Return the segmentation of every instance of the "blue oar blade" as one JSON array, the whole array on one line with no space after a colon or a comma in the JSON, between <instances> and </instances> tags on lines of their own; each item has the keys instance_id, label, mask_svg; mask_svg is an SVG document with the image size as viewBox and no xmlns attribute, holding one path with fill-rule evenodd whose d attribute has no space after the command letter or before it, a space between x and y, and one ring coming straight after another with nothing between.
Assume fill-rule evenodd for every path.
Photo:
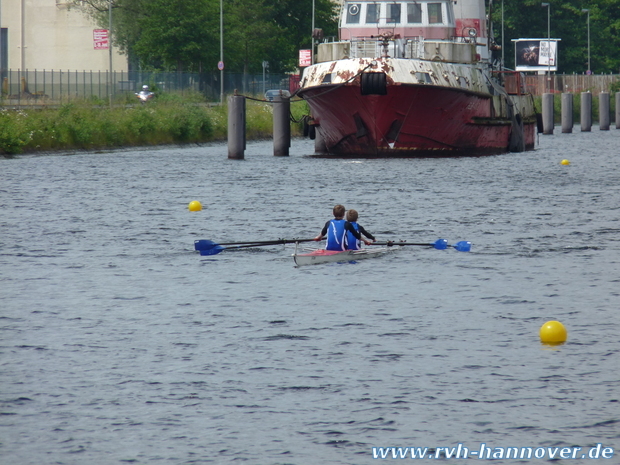
<instances>
[{"instance_id":1,"label":"blue oar blade","mask_svg":"<svg viewBox=\"0 0 620 465\"><path fill-rule=\"evenodd\" d=\"M198 251L207 250L212 248L218 245L218 244L212 241L208 240L196 240L194 244L195 246L195 250Z\"/></svg>"},{"instance_id":2,"label":"blue oar blade","mask_svg":"<svg viewBox=\"0 0 620 465\"><path fill-rule=\"evenodd\" d=\"M209 248L205 248L200 250L200 255L202 256L213 255L218 254L224 250L225 250L225 248L217 244L215 244Z\"/></svg>"},{"instance_id":3,"label":"blue oar blade","mask_svg":"<svg viewBox=\"0 0 620 465\"><path fill-rule=\"evenodd\" d=\"M471 249L471 242L469 241L460 241L453 245L453 247L458 251L465 252L469 252Z\"/></svg>"},{"instance_id":4,"label":"blue oar blade","mask_svg":"<svg viewBox=\"0 0 620 465\"><path fill-rule=\"evenodd\" d=\"M448 245L448 241L445 239L439 239L432 244L431 244L434 248L439 250L443 250L447 249Z\"/></svg>"}]
</instances>

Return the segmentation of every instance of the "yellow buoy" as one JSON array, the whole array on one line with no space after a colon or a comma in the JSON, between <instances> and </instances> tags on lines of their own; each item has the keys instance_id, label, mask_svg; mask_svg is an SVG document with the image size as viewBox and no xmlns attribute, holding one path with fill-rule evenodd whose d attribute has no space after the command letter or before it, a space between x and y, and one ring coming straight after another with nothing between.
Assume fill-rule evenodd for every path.
<instances>
[{"instance_id":1,"label":"yellow buoy","mask_svg":"<svg viewBox=\"0 0 620 465\"><path fill-rule=\"evenodd\" d=\"M188 206L189 210L193 212L200 211L202 210L202 206L200 202L193 200L195 201L191 201Z\"/></svg>"},{"instance_id":2,"label":"yellow buoy","mask_svg":"<svg viewBox=\"0 0 620 465\"><path fill-rule=\"evenodd\" d=\"M548 321L541 327L540 332L540 336L541 342L548 344L559 344L564 343L567 339L567 330L561 322L557 321Z\"/></svg>"},{"instance_id":3,"label":"yellow buoy","mask_svg":"<svg viewBox=\"0 0 620 465\"><path fill-rule=\"evenodd\" d=\"M563 159L561 162L562 165L570 165L570 161L566 159Z\"/></svg>"}]
</instances>

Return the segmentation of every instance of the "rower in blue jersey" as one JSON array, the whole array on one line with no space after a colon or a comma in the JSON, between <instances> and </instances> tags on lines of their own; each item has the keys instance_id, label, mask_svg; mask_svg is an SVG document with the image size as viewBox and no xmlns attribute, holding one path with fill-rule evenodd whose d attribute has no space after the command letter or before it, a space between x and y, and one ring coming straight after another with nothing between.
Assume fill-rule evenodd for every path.
<instances>
[{"instance_id":1,"label":"rower in blue jersey","mask_svg":"<svg viewBox=\"0 0 620 465\"><path fill-rule=\"evenodd\" d=\"M345 207L341 205L336 205L333 210L334 219L327 221L320 234L314 238L315 241L319 241L326 237L327 241L325 250L340 251L347 250L347 235L351 234L354 239L363 241L367 244L371 243L369 241L365 241L357 230L355 230L353 226L344 219Z\"/></svg>"},{"instance_id":2,"label":"rower in blue jersey","mask_svg":"<svg viewBox=\"0 0 620 465\"><path fill-rule=\"evenodd\" d=\"M376 240L374 236L368 232L360 225L356 222L359 216L357 211L353 209L347 210L347 222L345 226L346 236L347 250L360 250L362 241L368 246L371 242L357 236L362 235L374 242Z\"/></svg>"},{"instance_id":3,"label":"rower in blue jersey","mask_svg":"<svg viewBox=\"0 0 620 465\"><path fill-rule=\"evenodd\" d=\"M319 241L326 237L327 239L326 250L332 250L337 251L346 250L345 235L345 225L346 221L344 219L345 207L339 204L333 207L333 211L334 219L327 221L321 232L314 240Z\"/></svg>"}]
</instances>

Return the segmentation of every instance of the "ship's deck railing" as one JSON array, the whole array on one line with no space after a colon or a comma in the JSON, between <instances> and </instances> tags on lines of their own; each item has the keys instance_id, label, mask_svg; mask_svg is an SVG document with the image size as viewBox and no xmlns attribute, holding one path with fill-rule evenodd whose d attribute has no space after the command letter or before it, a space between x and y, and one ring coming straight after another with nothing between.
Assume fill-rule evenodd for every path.
<instances>
[{"instance_id":1,"label":"ship's deck railing","mask_svg":"<svg viewBox=\"0 0 620 465\"><path fill-rule=\"evenodd\" d=\"M319 44L317 62L333 61L345 58L372 58L385 57L453 62L464 63L473 63L476 59L475 44L456 39L450 40L427 40L423 37L408 37L404 38L360 36L337 42L326 42Z\"/></svg>"},{"instance_id":2,"label":"ship's deck railing","mask_svg":"<svg viewBox=\"0 0 620 465\"><path fill-rule=\"evenodd\" d=\"M417 58L422 59L424 56L424 37L411 37L402 39L398 38L389 40L385 40L377 37L355 37L350 40L350 58L372 58L386 56L401 58Z\"/></svg>"}]
</instances>

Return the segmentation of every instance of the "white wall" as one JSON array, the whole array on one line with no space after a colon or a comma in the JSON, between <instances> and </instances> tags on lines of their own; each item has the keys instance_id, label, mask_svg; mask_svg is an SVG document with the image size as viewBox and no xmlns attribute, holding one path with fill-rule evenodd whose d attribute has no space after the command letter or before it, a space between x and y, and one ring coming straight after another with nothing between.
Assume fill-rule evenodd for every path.
<instances>
[{"instance_id":1,"label":"white wall","mask_svg":"<svg viewBox=\"0 0 620 465\"><path fill-rule=\"evenodd\" d=\"M76 8L70 8L59 0L1 0L1 26L8 29L8 68L15 70L83 70L104 71L109 69L109 50L95 50L93 44L93 29L100 29L91 19ZM115 71L127 71L127 58L113 50L113 67Z\"/></svg>"}]
</instances>

